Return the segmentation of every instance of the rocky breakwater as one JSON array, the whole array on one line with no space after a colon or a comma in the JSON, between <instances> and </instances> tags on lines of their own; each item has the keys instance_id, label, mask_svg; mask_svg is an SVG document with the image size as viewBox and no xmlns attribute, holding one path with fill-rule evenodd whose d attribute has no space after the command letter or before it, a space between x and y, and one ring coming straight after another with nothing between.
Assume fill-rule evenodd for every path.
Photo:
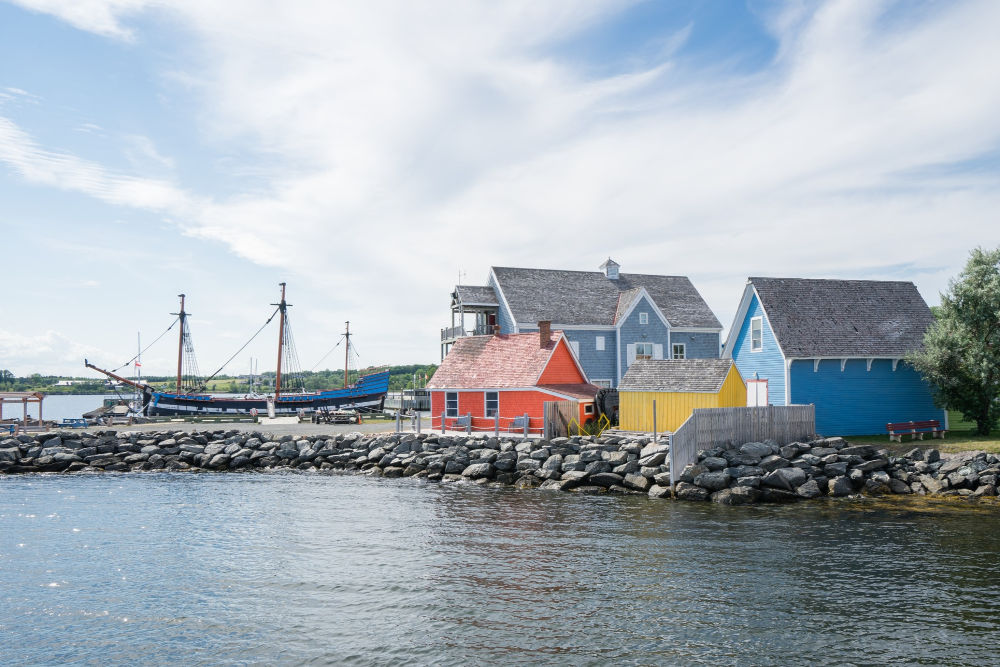
<instances>
[{"instance_id":1,"label":"rocky breakwater","mask_svg":"<svg viewBox=\"0 0 1000 667\"><path fill-rule=\"evenodd\" d=\"M830 496L901 494L933 495L977 498L997 496L1000 476L1000 458L993 454L975 453L953 455L944 460L936 449L914 449L902 456L892 456L888 450L868 445L852 445L841 438L829 438L778 446L774 441L745 443L739 446L721 447L699 452L697 463L688 465L682 470L676 490L677 497L686 500L710 500L723 504L749 504L759 502L778 502Z\"/></svg>"},{"instance_id":2,"label":"rocky breakwater","mask_svg":"<svg viewBox=\"0 0 1000 667\"><path fill-rule=\"evenodd\" d=\"M476 483L597 493L632 493L669 496L668 446L648 438L590 437L555 438L551 441L480 436L454 437L431 434L404 434L364 435L356 433L321 436L282 436L221 430L208 432L55 432L0 440L0 473L128 471L237 471L261 469L349 470L388 477L420 477L432 480L468 480Z\"/></svg>"},{"instance_id":3,"label":"rocky breakwater","mask_svg":"<svg viewBox=\"0 0 1000 667\"><path fill-rule=\"evenodd\" d=\"M200 432L54 432L0 439L0 473L169 471L346 470L387 477L417 477L435 481L458 481L590 493L646 494L654 498L671 497L667 443L644 438L586 436L540 440L478 436L456 437L433 434L349 434L275 437L262 433L217 430ZM754 442L700 451L697 462L682 469L675 491L677 499L736 504L788 501L830 496L909 494L979 498L997 496L1000 462L996 455L977 453L942 458L936 449L915 449L900 457L870 445L853 445L838 437L778 446L775 442Z\"/></svg>"}]
</instances>

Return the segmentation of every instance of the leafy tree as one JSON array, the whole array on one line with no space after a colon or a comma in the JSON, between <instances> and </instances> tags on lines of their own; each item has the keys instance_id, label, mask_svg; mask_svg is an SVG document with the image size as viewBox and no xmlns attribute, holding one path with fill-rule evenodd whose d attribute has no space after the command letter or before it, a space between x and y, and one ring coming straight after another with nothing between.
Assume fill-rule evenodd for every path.
<instances>
[{"instance_id":1,"label":"leafy tree","mask_svg":"<svg viewBox=\"0 0 1000 667\"><path fill-rule=\"evenodd\" d=\"M14 374L10 370L6 369L2 369L0 372L0 385L9 389L13 385L15 378Z\"/></svg>"},{"instance_id":2,"label":"leafy tree","mask_svg":"<svg viewBox=\"0 0 1000 667\"><path fill-rule=\"evenodd\" d=\"M1000 248L990 251L978 248L973 250L963 272L950 283L948 292L942 295L942 302L937 319L925 335L923 349L907 359L934 387L939 404L962 412L965 418L976 423L977 435L988 435L1000 420Z\"/></svg>"}]
</instances>

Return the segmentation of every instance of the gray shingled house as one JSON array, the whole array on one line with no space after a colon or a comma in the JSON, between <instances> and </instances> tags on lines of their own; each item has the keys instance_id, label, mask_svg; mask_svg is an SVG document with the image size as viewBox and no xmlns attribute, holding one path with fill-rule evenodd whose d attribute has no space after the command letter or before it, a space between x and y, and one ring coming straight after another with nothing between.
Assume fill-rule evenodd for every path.
<instances>
[{"instance_id":1,"label":"gray shingled house","mask_svg":"<svg viewBox=\"0 0 1000 667\"><path fill-rule=\"evenodd\" d=\"M452 326L441 331L442 360L457 339L469 335L490 335L499 327L499 333L521 333L537 331L539 321L550 321L553 330L562 330L591 382L599 386L616 387L629 366L636 360L653 359L719 358L721 324L687 277L622 273L618 264L609 258L595 272L499 267L492 267L485 286L457 285L451 296Z\"/></svg>"},{"instance_id":2,"label":"gray shingled house","mask_svg":"<svg viewBox=\"0 0 1000 667\"><path fill-rule=\"evenodd\" d=\"M767 381L766 402L774 405L815 404L817 430L824 435L853 435L885 433L887 423L910 421L938 420L945 426L948 414L934 405L930 386L903 360L907 354L921 347L924 334L934 317L912 282L750 277L724 348L723 356L734 360L745 381Z\"/></svg>"}]
</instances>

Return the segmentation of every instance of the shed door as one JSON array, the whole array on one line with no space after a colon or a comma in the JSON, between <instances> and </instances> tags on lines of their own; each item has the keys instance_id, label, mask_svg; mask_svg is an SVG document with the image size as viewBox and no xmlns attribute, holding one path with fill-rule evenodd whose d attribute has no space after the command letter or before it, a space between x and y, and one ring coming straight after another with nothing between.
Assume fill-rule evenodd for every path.
<instances>
[{"instance_id":1,"label":"shed door","mask_svg":"<svg viewBox=\"0 0 1000 667\"><path fill-rule=\"evenodd\" d=\"M759 407L768 405L768 379L762 380L748 380L746 384L747 392L747 407Z\"/></svg>"}]
</instances>

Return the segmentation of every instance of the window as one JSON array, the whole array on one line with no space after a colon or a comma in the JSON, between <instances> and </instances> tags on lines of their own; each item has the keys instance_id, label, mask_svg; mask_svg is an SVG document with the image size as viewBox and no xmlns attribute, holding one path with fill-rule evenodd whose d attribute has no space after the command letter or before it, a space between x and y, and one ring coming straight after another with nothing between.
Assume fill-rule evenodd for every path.
<instances>
[{"instance_id":1,"label":"window","mask_svg":"<svg viewBox=\"0 0 1000 667\"><path fill-rule=\"evenodd\" d=\"M750 336L750 348L752 352L761 351L762 349L762 317L755 317L751 319Z\"/></svg>"},{"instance_id":2,"label":"window","mask_svg":"<svg viewBox=\"0 0 1000 667\"><path fill-rule=\"evenodd\" d=\"M489 418L496 417L498 410L498 392L485 392L485 417Z\"/></svg>"},{"instance_id":3,"label":"window","mask_svg":"<svg viewBox=\"0 0 1000 667\"><path fill-rule=\"evenodd\" d=\"M611 380L598 380L594 379L596 380L591 380L591 384L601 388L611 388L612 386Z\"/></svg>"},{"instance_id":4,"label":"window","mask_svg":"<svg viewBox=\"0 0 1000 667\"><path fill-rule=\"evenodd\" d=\"M446 417L458 417L458 392L446 392Z\"/></svg>"},{"instance_id":5,"label":"window","mask_svg":"<svg viewBox=\"0 0 1000 667\"><path fill-rule=\"evenodd\" d=\"M601 351L605 350L605 336L597 336L595 339L596 350Z\"/></svg>"},{"instance_id":6,"label":"window","mask_svg":"<svg viewBox=\"0 0 1000 667\"><path fill-rule=\"evenodd\" d=\"M648 313L646 312L640 312L639 315L639 324L642 325L647 325L648 323Z\"/></svg>"},{"instance_id":7,"label":"window","mask_svg":"<svg viewBox=\"0 0 1000 667\"><path fill-rule=\"evenodd\" d=\"M584 405L584 414L589 415L595 414L594 413L594 405L593 403L589 403Z\"/></svg>"},{"instance_id":8,"label":"window","mask_svg":"<svg viewBox=\"0 0 1000 667\"><path fill-rule=\"evenodd\" d=\"M652 359L653 357L653 343L640 343L635 344L636 355L635 360Z\"/></svg>"},{"instance_id":9,"label":"window","mask_svg":"<svg viewBox=\"0 0 1000 667\"><path fill-rule=\"evenodd\" d=\"M672 344L672 359L686 359L686 345L682 343L680 344Z\"/></svg>"},{"instance_id":10,"label":"window","mask_svg":"<svg viewBox=\"0 0 1000 667\"><path fill-rule=\"evenodd\" d=\"M569 343L571 348L573 352L576 357L579 357L579 342L577 341L570 341Z\"/></svg>"}]
</instances>

